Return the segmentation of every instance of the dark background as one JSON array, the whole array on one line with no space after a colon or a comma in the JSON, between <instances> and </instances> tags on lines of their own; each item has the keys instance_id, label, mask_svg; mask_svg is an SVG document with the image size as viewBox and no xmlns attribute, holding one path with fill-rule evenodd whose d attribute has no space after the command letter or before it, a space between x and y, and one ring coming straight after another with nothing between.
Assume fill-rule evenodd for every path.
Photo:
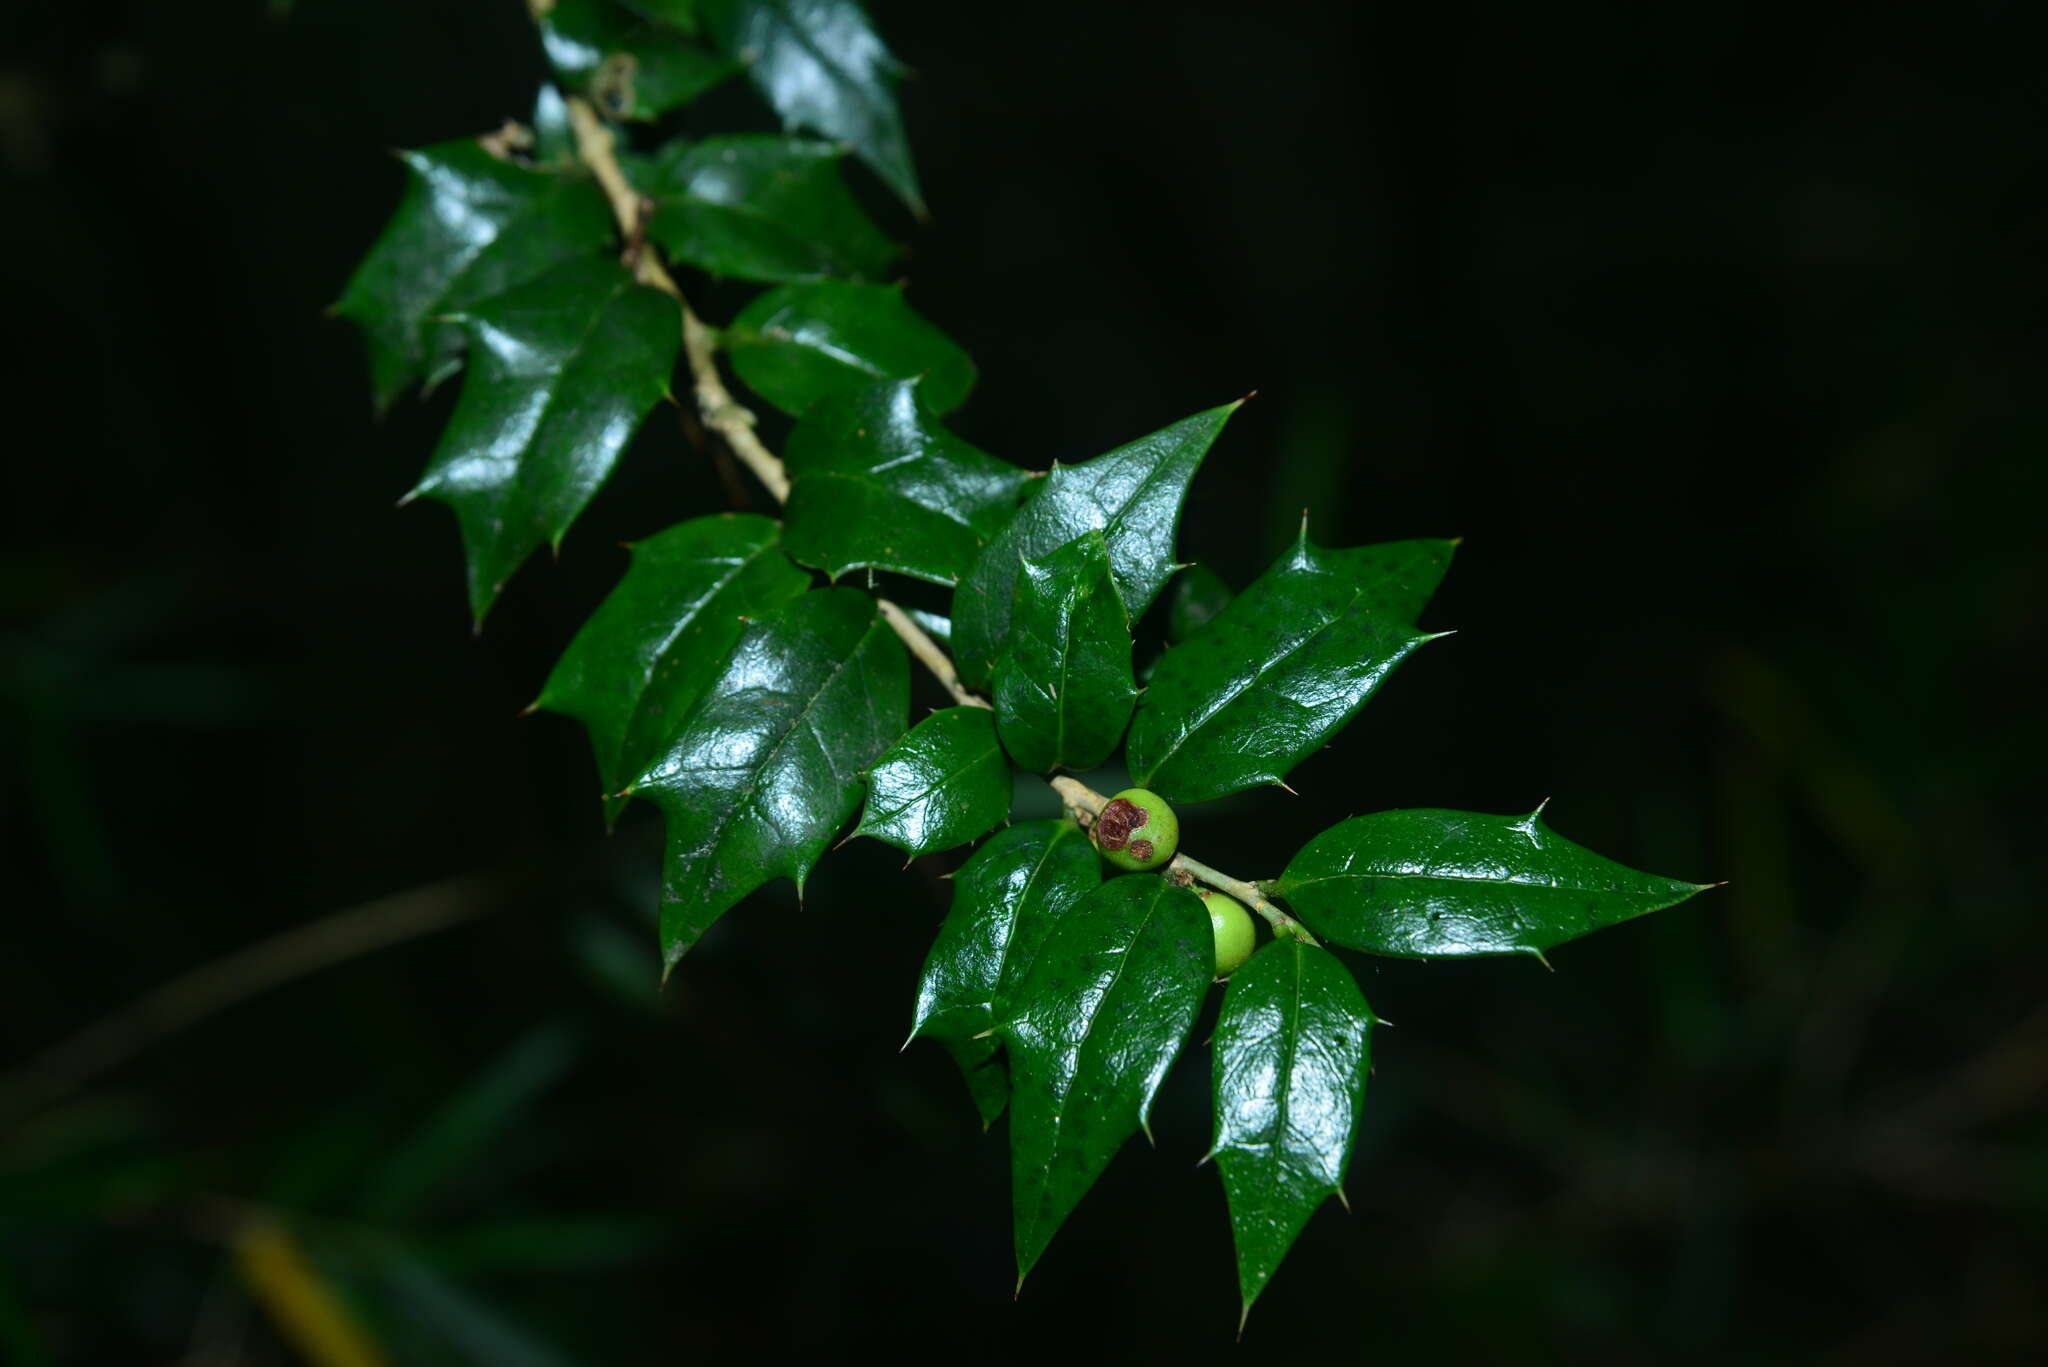
<instances>
[{"instance_id":1,"label":"dark background","mask_svg":"<svg viewBox=\"0 0 2048 1367\"><path fill-rule=\"evenodd\" d=\"M1522 811L1547 794L1558 830L1641 868L1730 886L1531 963L1359 964L1383 1031L1344 1212L1321 1211L1232 1348L1237 1299L1222 1198L1206 1149L1206 1051L1191 1049L1158 1107L1158 1149L1124 1152L1012 1304L1004 1127L984 1138L940 1050L897 1052L950 867L858 842L828 858L801 910L785 885L750 899L656 995L650 933L659 821L644 811L606 840L577 728L516 714L624 561L616 544L727 501L709 462L660 414L554 562L536 560L472 639L451 517L392 504L420 471L456 388L372 422L358 337L323 315L401 189L387 150L485 130L530 107L540 60L517 3L31 4L0 16L0 302L8 333L0 711L7 874L0 972L0 1355L21 1363L290 1362L222 1245L240 1218L276 1214L404 1363L639 1363L864 1346L966 1360L1052 1353L1356 1360L1994 1362L2043 1352L2048 1054L2038 869L2043 572L2044 22L2031 5L875 5L884 35L917 72L903 99L934 222L912 234L911 297L974 353L985 377L957 429L1016 463L1076 460L1256 387L1195 485L1180 544L1240 586L1279 551L1306 506L1320 541L1465 536L1430 622L1460 633L1418 655L1296 787L1184 812L1189 848L1244 876L1271 875L1308 831L1383 805ZM268 936L384 898L396 925L473 918L250 995L270 959L218 961ZM213 964L110 1045L44 1053L163 983ZM684 127L768 126L738 88L685 117Z\"/></svg>"}]
</instances>

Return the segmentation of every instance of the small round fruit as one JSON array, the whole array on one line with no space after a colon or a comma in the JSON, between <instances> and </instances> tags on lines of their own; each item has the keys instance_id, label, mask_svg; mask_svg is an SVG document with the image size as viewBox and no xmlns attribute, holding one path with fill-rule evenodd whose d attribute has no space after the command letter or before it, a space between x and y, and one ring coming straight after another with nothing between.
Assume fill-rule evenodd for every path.
<instances>
[{"instance_id":1,"label":"small round fruit","mask_svg":"<svg viewBox=\"0 0 2048 1367\"><path fill-rule=\"evenodd\" d=\"M1132 788L1118 793L1103 808L1093 825L1095 841L1104 858L1117 867L1135 872L1164 867L1176 853L1179 832L1177 816L1164 800L1146 789Z\"/></svg>"},{"instance_id":2,"label":"small round fruit","mask_svg":"<svg viewBox=\"0 0 2048 1367\"><path fill-rule=\"evenodd\" d=\"M1243 905L1228 895L1204 891L1203 896L1209 914L1215 946L1216 978L1227 978L1250 957L1255 947L1255 927L1252 917Z\"/></svg>"}]
</instances>

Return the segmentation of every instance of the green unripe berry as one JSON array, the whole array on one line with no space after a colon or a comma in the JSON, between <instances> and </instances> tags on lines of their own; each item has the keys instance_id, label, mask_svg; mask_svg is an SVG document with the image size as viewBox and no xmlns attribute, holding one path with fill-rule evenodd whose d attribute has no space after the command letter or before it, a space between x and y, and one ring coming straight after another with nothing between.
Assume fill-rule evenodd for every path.
<instances>
[{"instance_id":1,"label":"green unripe berry","mask_svg":"<svg viewBox=\"0 0 2048 1367\"><path fill-rule=\"evenodd\" d=\"M1178 820L1171 807L1159 796L1142 788L1129 788L1115 795L1103 808L1093 824L1095 843L1105 859L1115 866L1129 871L1142 871L1164 867L1176 853L1179 833Z\"/></svg>"},{"instance_id":2,"label":"green unripe berry","mask_svg":"<svg viewBox=\"0 0 2048 1367\"><path fill-rule=\"evenodd\" d=\"M1252 955L1255 945L1255 927L1252 917L1243 905L1228 895L1202 890L1202 895L1209 914L1214 940L1217 978L1227 978Z\"/></svg>"}]
</instances>

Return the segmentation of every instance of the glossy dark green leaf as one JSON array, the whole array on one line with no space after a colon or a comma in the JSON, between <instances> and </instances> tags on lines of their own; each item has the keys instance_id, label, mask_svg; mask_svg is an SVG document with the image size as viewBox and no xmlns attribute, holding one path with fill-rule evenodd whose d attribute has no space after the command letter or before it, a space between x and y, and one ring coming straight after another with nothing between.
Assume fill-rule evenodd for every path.
<instances>
[{"instance_id":1,"label":"glossy dark green leaf","mask_svg":"<svg viewBox=\"0 0 2048 1367\"><path fill-rule=\"evenodd\" d=\"M1431 809L1397 810L1355 817L1320 833L1297 854L1271 890L1287 898L1305 923L1321 936L1347 947L1390 956L1426 958L1513 953L1541 956L1545 950L1598 929L1685 901L1706 886L1639 873L1566 840L1540 822L1540 810L1524 816L1500 816Z\"/></svg>"},{"instance_id":2,"label":"glossy dark green leaf","mask_svg":"<svg viewBox=\"0 0 2048 1367\"><path fill-rule=\"evenodd\" d=\"M1133 1131L1147 1125L1151 1102L1191 1029L1215 965L1208 914L1196 894L1148 874L1113 878L1083 898L1053 931L1013 1000L1013 1013L1003 1027L1011 1065L1014 1238L1020 1285L1058 1228Z\"/></svg>"},{"instance_id":3,"label":"glossy dark green leaf","mask_svg":"<svg viewBox=\"0 0 2048 1367\"><path fill-rule=\"evenodd\" d=\"M1016 583L1010 630L994 672L992 692L1001 738L1018 765L1035 772L1092 767L1110 755L1121 738L1137 695L1132 673L1130 623L1112 574L1107 548L1101 532L1089 532L1039 560L1026 560Z\"/></svg>"},{"instance_id":4,"label":"glossy dark green leaf","mask_svg":"<svg viewBox=\"0 0 2048 1367\"><path fill-rule=\"evenodd\" d=\"M449 504L457 514L468 556L469 595L474 616L480 622L506 580L535 547L559 541L606 478L645 413L665 394L680 346L680 321L675 301L638 283L612 259L600 257L568 263L517 289L493 298L464 316L472 361L459 400L427 472L412 493Z\"/></svg>"},{"instance_id":5,"label":"glossy dark green leaf","mask_svg":"<svg viewBox=\"0 0 2048 1367\"><path fill-rule=\"evenodd\" d=\"M844 154L838 147L808 139L773 135L743 135L667 145L635 185L656 205L646 230L673 258L716 275L773 283L827 277L870 280L884 275L899 250L854 201L838 169Z\"/></svg>"},{"instance_id":6,"label":"glossy dark green leaf","mask_svg":"<svg viewBox=\"0 0 2048 1367\"><path fill-rule=\"evenodd\" d=\"M1002 753L991 712L979 706L957 706L933 713L887 750L869 770L867 805L856 833L886 841L915 856L963 844L1000 824L1008 816L1013 790L1011 771Z\"/></svg>"},{"instance_id":7,"label":"glossy dark green leaf","mask_svg":"<svg viewBox=\"0 0 2048 1367\"><path fill-rule=\"evenodd\" d=\"M1185 641L1214 619L1233 598L1234 593L1220 576L1206 565L1192 564L1176 576L1169 594L1168 617L1168 638L1174 642Z\"/></svg>"},{"instance_id":8,"label":"glossy dark green leaf","mask_svg":"<svg viewBox=\"0 0 2048 1367\"><path fill-rule=\"evenodd\" d=\"M1125 608L1134 620L1148 608L1175 569L1173 541L1190 479L1237 403L1208 410L1081 464L1055 468L996 538L989 543L956 591L953 611L955 662L969 686L986 685L1009 630L1014 588L1025 560L1040 558L1090 531L1102 532Z\"/></svg>"},{"instance_id":9,"label":"glossy dark green leaf","mask_svg":"<svg viewBox=\"0 0 2048 1367\"><path fill-rule=\"evenodd\" d=\"M1449 564L1452 542L1412 541L1340 550L1310 544L1304 532L1294 548L1189 640L1169 650L1155 668L1131 729L1128 758L1135 781L1173 801L1197 801L1284 779L1295 764L1324 745L1354 715L1392 670L1430 636L1414 629L1413 619Z\"/></svg>"},{"instance_id":10,"label":"glossy dark green leaf","mask_svg":"<svg viewBox=\"0 0 2048 1367\"><path fill-rule=\"evenodd\" d=\"M748 618L763 616L806 591L811 578L781 555L775 522L751 514L701 517L667 529L635 545L627 573L577 633L547 681L535 706L578 718L590 733L606 795L615 793L662 754L711 681L719 675Z\"/></svg>"},{"instance_id":11,"label":"glossy dark green leaf","mask_svg":"<svg viewBox=\"0 0 2048 1367\"><path fill-rule=\"evenodd\" d=\"M723 334L736 373L757 393L787 413L798 417L821 398L867 387L877 380L923 378L919 396L934 412L946 413L965 399L977 374L965 352L907 304L896 286L835 281L786 283L754 299Z\"/></svg>"},{"instance_id":12,"label":"glossy dark green leaf","mask_svg":"<svg viewBox=\"0 0 2048 1367\"><path fill-rule=\"evenodd\" d=\"M695 100L738 70L737 63L690 40L680 26L650 19L616 0L556 0L537 16L543 46L557 74L569 89L588 95L599 110L614 118L648 120Z\"/></svg>"},{"instance_id":13,"label":"glossy dark green leaf","mask_svg":"<svg viewBox=\"0 0 2048 1367\"><path fill-rule=\"evenodd\" d=\"M952 906L928 956L921 980L912 1035L943 1041L964 1074L985 1129L1005 1107L1010 1075L993 1030L1006 995L1025 977L1038 951L1059 921L1101 878L1101 860L1080 829L1068 819L1025 822L996 833L955 875Z\"/></svg>"},{"instance_id":14,"label":"glossy dark green leaf","mask_svg":"<svg viewBox=\"0 0 2048 1367\"><path fill-rule=\"evenodd\" d=\"M787 129L806 128L849 146L922 218L925 210L893 90L902 69L873 29L861 6L853 0L706 0L701 9L724 53L747 66L749 77Z\"/></svg>"},{"instance_id":15,"label":"glossy dark green leaf","mask_svg":"<svg viewBox=\"0 0 2048 1367\"><path fill-rule=\"evenodd\" d=\"M792 878L800 889L834 834L860 802L863 772L904 730L908 705L908 661L870 596L850 588L806 593L748 626L686 726L629 790L658 804L668 824L660 921L664 964L670 969L713 922L740 899L778 876Z\"/></svg>"},{"instance_id":16,"label":"glossy dark green leaf","mask_svg":"<svg viewBox=\"0 0 2048 1367\"><path fill-rule=\"evenodd\" d=\"M1246 1314L1314 1211L1342 1186L1370 1065L1369 1042L1374 1017L1349 971L1328 952L1291 938L1276 938L1258 952L1230 978L1213 1039L1215 1137L1211 1151L1227 1194L1237 1259L1243 1308Z\"/></svg>"},{"instance_id":17,"label":"glossy dark green leaf","mask_svg":"<svg viewBox=\"0 0 2048 1367\"><path fill-rule=\"evenodd\" d=\"M819 399L793 431L786 448L786 466L794 482L786 512L785 542L791 557L837 577L859 567L889 570L951 586L1011 514L1031 474L985 454L946 431L919 401L922 381L896 379Z\"/></svg>"},{"instance_id":18,"label":"glossy dark green leaf","mask_svg":"<svg viewBox=\"0 0 2048 1367\"><path fill-rule=\"evenodd\" d=\"M952 904L925 963L916 1005L913 1034L958 1043L983 1034L998 1024L997 1005L1026 977L1046 939L1068 913L1101 879L1101 859L1075 822L1062 818L1018 823L992 836L954 875Z\"/></svg>"},{"instance_id":19,"label":"glossy dark green leaf","mask_svg":"<svg viewBox=\"0 0 2048 1367\"><path fill-rule=\"evenodd\" d=\"M461 139L399 154L411 178L400 205L332 310L360 324L366 336L374 401L380 413L413 384L436 384L459 368L465 338L451 317L541 275L562 262L604 251L615 239L607 202L594 183L580 174L532 169L497 159L473 139Z\"/></svg>"}]
</instances>

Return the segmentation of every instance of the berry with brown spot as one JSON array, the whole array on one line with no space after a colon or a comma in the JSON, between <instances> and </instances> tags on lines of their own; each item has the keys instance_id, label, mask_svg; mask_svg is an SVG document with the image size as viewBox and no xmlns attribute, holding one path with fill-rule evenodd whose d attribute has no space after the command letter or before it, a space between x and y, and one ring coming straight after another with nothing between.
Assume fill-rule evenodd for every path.
<instances>
[{"instance_id":1,"label":"berry with brown spot","mask_svg":"<svg viewBox=\"0 0 2048 1367\"><path fill-rule=\"evenodd\" d=\"M1103 808L1092 827L1095 841L1104 858L1116 867L1139 872L1159 868L1171 861L1177 849L1179 832L1177 815L1163 799L1148 790L1133 787L1116 794Z\"/></svg>"}]
</instances>

